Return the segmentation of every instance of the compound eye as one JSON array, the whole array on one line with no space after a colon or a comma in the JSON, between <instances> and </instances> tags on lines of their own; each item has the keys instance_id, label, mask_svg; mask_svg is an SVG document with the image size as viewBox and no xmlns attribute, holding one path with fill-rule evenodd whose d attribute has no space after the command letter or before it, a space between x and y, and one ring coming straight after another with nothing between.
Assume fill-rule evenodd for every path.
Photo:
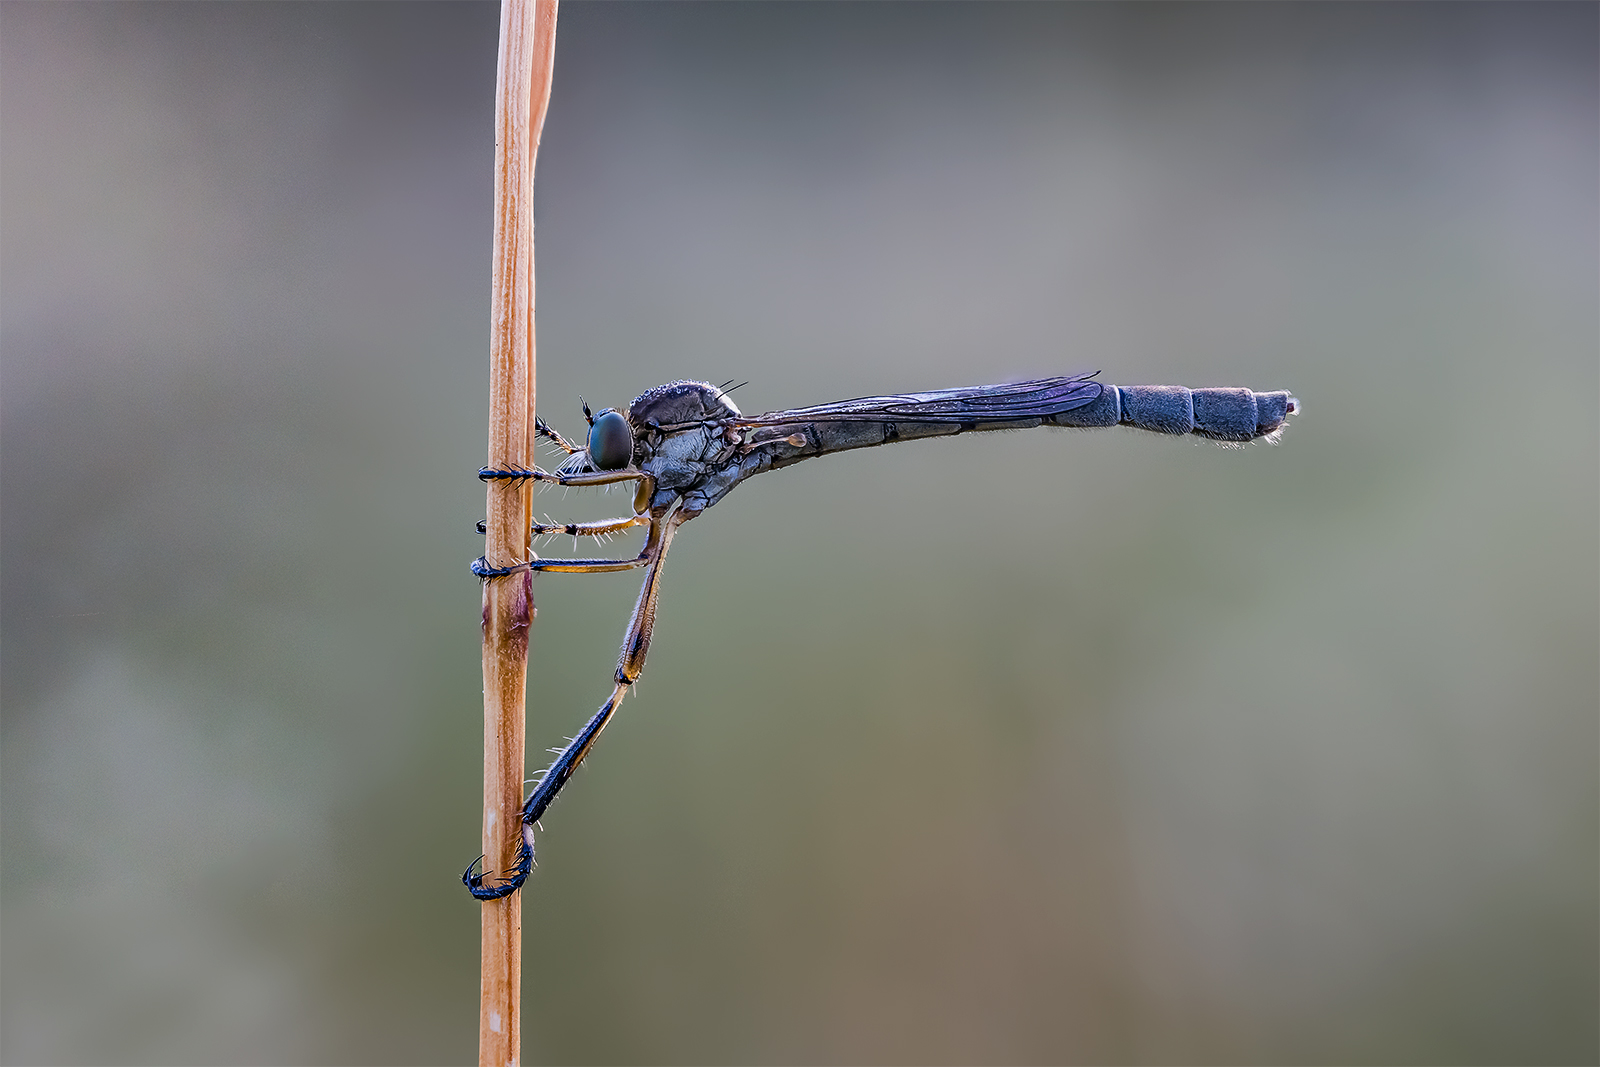
<instances>
[{"instance_id":1,"label":"compound eye","mask_svg":"<svg viewBox=\"0 0 1600 1067\"><path fill-rule=\"evenodd\" d=\"M588 451L591 462L599 470L610 471L624 468L631 462L633 455L633 434L627 419L616 410L602 412L593 422L588 437Z\"/></svg>"}]
</instances>

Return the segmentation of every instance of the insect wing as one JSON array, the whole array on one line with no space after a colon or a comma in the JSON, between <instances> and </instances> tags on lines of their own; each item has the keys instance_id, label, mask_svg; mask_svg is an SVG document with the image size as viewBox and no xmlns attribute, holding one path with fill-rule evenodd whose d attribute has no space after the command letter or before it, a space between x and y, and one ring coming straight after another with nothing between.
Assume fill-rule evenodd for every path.
<instances>
[{"instance_id":1,"label":"insect wing","mask_svg":"<svg viewBox=\"0 0 1600 1067\"><path fill-rule=\"evenodd\" d=\"M1054 377L1004 384L860 398L807 407L775 411L735 420L741 426L785 425L801 422L856 421L985 422L1046 417L1088 405L1099 397L1103 388L1088 375L1069 377Z\"/></svg>"}]
</instances>

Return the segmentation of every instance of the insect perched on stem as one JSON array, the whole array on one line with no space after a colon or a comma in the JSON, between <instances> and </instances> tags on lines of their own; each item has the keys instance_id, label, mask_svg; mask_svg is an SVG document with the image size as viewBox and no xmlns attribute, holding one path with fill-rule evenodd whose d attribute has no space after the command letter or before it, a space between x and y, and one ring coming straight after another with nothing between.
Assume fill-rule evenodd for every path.
<instances>
[{"instance_id":1,"label":"insect perched on stem","mask_svg":"<svg viewBox=\"0 0 1600 1067\"><path fill-rule=\"evenodd\" d=\"M623 642L611 695L539 779L523 807L516 865L495 883L472 863L462 877L475 898L502 898L520 887L532 867L534 825L587 755L627 691L642 672L655 621L662 563L678 528L717 503L745 478L833 452L975 431L1039 427L1095 428L1122 425L1170 435L1194 434L1224 443L1277 439L1300 404L1287 391L1258 393L1245 389L1105 385L1085 376L1045 378L1007 384L863 398L746 417L721 388L697 381L675 381L642 393L625 412L605 408L597 417L583 404L590 429L585 447L576 446L539 419L535 430L568 454L556 471L482 468L479 478L504 484L532 481L577 487L632 483L635 489L631 516L583 523L534 523L532 533L600 537L641 525L649 528L642 551L632 559L541 559L503 564L475 560L472 571L485 580L523 571L593 573L645 568L643 585Z\"/></svg>"}]
</instances>

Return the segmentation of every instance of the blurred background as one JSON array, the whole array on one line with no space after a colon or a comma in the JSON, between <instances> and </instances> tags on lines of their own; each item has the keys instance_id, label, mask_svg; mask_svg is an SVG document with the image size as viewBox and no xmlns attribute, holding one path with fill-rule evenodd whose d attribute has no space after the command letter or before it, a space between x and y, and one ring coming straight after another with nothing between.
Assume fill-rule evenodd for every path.
<instances>
[{"instance_id":1,"label":"blurred background","mask_svg":"<svg viewBox=\"0 0 1600 1067\"><path fill-rule=\"evenodd\" d=\"M744 411L1100 368L1105 382L1292 388L1305 406L1280 445L1234 449L1131 432L989 434L851 454L753 480L684 532L671 557L650 668L589 764L547 817L524 905L527 1062L1593 1063L1598 1055L1600 315L1597 12L1593 5L601 5L564 6L538 176L539 412L570 435L583 430L578 393L598 408L678 377L741 381ZM0 7L3 516L3 954L0 1056L8 1063L441 1063L474 1059L479 915L457 878L479 849L481 722L475 520L483 516L496 4L72 4ZM638 575L539 578L529 716L530 774L604 699ZM535 507L562 520L618 514L622 495L549 493Z\"/></svg>"}]
</instances>

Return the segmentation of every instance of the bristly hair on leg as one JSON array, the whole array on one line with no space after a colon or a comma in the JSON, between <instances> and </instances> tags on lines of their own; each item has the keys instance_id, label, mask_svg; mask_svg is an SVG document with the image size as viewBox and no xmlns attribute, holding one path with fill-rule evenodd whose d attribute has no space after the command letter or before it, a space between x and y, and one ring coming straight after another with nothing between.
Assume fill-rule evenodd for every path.
<instances>
[{"instance_id":1,"label":"bristly hair on leg","mask_svg":"<svg viewBox=\"0 0 1600 1067\"><path fill-rule=\"evenodd\" d=\"M591 473L596 470L590 462L587 450L580 450L570 454L556 469L554 473L560 475L571 475L587 473Z\"/></svg>"}]
</instances>

